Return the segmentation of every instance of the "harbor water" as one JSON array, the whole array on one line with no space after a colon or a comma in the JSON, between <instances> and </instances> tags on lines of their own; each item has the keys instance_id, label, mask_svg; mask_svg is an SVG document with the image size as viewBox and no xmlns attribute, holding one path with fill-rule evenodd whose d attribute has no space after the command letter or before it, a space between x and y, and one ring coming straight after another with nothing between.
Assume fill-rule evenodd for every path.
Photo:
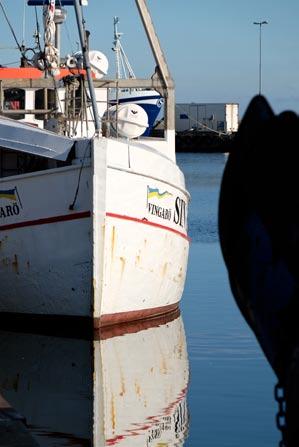
<instances>
[{"instance_id":1,"label":"harbor water","mask_svg":"<svg viewBox=\"0 0 299 447\"><path fill-rule=\"evenodd\" d=\"M252 333L241 316L230 291L225 267L219 245L217 225L217 208L221 177L226 161L226 154L181 154L176 158L186 177L187 187L192 197L189 216L189 234L192 240L186 285L181 305L181 316L174 314L162 319L125 328L119 327L104 333L95 340L54 336L48 333L26 333L0 330L0 405L5 411L0 414L0 446L31 447L38 445L43 447L84 446L104 447L113 445L123 447L272 447L278 445L280 437L275 425L276 404L273 395L275 377ZM20 416L19 420L4 426L7 405L6 400ZM7 426L11 433L15 429L15 436L8 441Z\"/></svg>"},{"instance_id":2,"label":"harbor water","mask_svg":"<svg viewBox=\"0 0 299 447\"><path fill-rule=\"evenodd\" d=\"M190 368L190 384L188 398L190 413L190 431L186 446L223 447L272 447L278 445L279 435L275 425L275 415L277 411L273 389L275 383L275 376L265 359L255 338L240 314L230 290L226 271L219 244L217 226L217 209L221 178L227 158L226 154L180 154L178 161L185 174L188 188L192 197L189 218L189 227L192 240L187 280L181 308L186 331Z\"/></svg>"}]
</instances>

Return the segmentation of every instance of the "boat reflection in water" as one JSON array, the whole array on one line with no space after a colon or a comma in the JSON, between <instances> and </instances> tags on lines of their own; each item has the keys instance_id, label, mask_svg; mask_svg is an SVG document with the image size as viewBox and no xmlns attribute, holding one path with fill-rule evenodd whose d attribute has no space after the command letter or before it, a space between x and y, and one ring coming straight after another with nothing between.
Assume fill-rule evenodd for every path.
<instances>
[{"instance_id":1,"label":"boat reflection in water","mask_svg":"<svg viewBox=\"0 0 299 447\"><path fill-rule=\"evenodd\" d=\"M183 446L187 435L189 418L186 401L186 397L189 375L188 362L184 329L181 316L177 313L148 321L103 330L95 340L65 338L38 334L16 333L0 330L0 353L1 361L0 378L1 392L6 400L20 413L26 418L27 426L39 445L43 447L78 446L162 447Z\"/></svg>"}]
</instances>

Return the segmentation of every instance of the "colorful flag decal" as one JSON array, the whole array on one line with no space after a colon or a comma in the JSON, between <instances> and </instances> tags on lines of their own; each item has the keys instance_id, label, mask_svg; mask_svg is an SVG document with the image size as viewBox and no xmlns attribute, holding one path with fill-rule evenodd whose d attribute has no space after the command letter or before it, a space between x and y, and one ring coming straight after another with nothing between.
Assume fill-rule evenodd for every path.
<instances>
[{"instance_id":1,"label":"colorful flag decal","mask_svg":"<svg viewBox=\"0 0 299 447\"><path fill-rule=\"evenodd\" d=\"M150 188L148 185L148 190L147 195L148 199L151 198L155 197L160 199L163 198L170 196L172 196L173 195L169 192L168 191L160 192L158 188Z\"/></svg>"},{"instance_id":2,"label":"colorful flag decal","mask_svg":"<svg viewBox=\"0 0 299 447\"><path fill-rule=\"evenodd\" d=\"M5 198L9 200L16 201L17 201L16 190L16 188L8 190L0 190L0 198Z\"/></svg>"}]
</instances>

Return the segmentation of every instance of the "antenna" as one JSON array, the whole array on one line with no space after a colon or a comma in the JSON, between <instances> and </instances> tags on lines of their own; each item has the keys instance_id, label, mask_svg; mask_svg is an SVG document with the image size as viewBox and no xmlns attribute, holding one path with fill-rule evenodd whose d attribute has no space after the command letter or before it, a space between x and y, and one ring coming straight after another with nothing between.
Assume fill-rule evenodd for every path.
<instances>
[{"instance_id":1,"label":"antenna","mask_svg":"<svg viewBox=\"0 0 299 447\"><path fill-rule=\"evenodd\" d=\"M115 51L116 61L116 79L120 79L121 75L120 64L120 47L119 49L120 39L121 33L118 32L118 28L117 25L119 22L119 18L115 16L113 20L114 26L114 40L113 45L114 43L113 51Z\"/></svg>"},{"instance_id":2,"label":"antenna","mask_svg":"<svg viewBox=\"0 0 299 447\"><path fill-rule=\"evenodd\" d=\"M113 40L114 47L112 48L116 55L116 79L121 79L122 77L127 78L127 77L135 79L136 77L131 65L125 52L122 46L120 39L123 33L119 32L117 26L119 22L119 17L114 17L114 42ZM126 75L128 71L128 76Z\"/></svg>"}]
</instances>

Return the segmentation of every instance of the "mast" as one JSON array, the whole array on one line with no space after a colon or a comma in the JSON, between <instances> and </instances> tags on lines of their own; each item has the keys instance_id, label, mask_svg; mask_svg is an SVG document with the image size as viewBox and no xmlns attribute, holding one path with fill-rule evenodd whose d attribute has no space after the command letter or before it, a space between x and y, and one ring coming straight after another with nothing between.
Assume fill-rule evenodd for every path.
<instances>
[{"instance_id":1,"label":"mast","mask_svg":"<svg viewBox=\"0 0 299 447\"><path fill-rule=\"evenodd\" d=\"M60 6L56 6L54 17L54 21L56 26L55 41L55 47L57 48L58 52L58 63L60 63L61 42L61 26L64 22L66 19L66 10L59 5Z\"/></svg>"},{"instance_id":2,"label":"mast","mask_svg":"<svg viewBox=\"0 0 299 447\"><path fill-rule=\"evenodd\" d=\"M122 46L120 39L123 33L119 32L117 26L119 22L119 18L114 16L114 39L113 43L114 45L113 49L116 55L116 79L122 79L122 72L125 79L127 78L127 71L128 73L128 77L134 79L136 78L135 74L130 63L126 54Z\"/></svg>"},{"instance_id":3,"label":"mast","mask_svg":"<svg viewBox=\"0 0 299 447\"><path fill-rule=\"evenodd\" d=\"M164 85L166 96L166 106L165 110L166 114L166 130L174 130L175 126L174 113L174 83L172 78L164 55L159 41L145 0L135 0L142 21L152 50L152 52L158 68L158 72L157 74L161 79L161 80Z\"/></svg>"},{"instance_id":4,"label":"mast","mask_svg":"<svg viewBox=\"0 0 299 447\"><path fill-rule=\"evenodd\" d=\"M114 45L113 50L115 51L116 61L116 79L119 79L121 75L120 64L120 50L119 45L120 41L120 33L118 32L117 25L119 21L119 19L118 17L114 17Z\"/></svg>"},{"instance_id":5,"label":"mast","mask_svg":"<svg viewBox=\"0 0 299 447\"><path fill-rule=\"evenodd\" d=\"M82 51L83 58L87 76L88 85L92 103L92 107L94 116L95 124L95 133L99 136L100 128L100 124L94 86L93 83L90 63L89 59L88 48L88 44L84 27L83 22L82 14L80 6L80 0L74 0L74 5L79 34Z\"/></svg>"}]
</instances>

